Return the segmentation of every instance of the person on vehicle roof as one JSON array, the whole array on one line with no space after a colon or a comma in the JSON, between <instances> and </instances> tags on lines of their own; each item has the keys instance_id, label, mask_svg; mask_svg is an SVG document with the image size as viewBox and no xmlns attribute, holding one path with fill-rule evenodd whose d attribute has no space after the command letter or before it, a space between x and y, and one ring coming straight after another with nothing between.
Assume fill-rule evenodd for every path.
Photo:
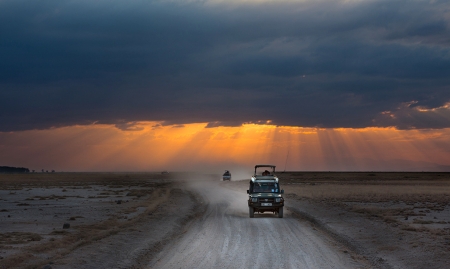
<instances>
[{"instance_id":1,"label":"person on vehicle roof","mask_svg":"<svg viewBox=\"0 0 450 269\"><path fill-rule=\"evenodd\" d=\"M271 174L270 173L268 170L265 170L262 174L263 176L267 176Z\"/></svg>"}]
</instances>

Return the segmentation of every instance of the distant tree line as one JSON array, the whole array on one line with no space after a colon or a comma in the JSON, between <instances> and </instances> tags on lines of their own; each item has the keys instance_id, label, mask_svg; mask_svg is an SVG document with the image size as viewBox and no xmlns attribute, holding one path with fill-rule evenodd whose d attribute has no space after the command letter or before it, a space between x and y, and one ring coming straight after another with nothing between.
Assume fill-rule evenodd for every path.
<instances>
[{"instance_id":1,"label":"distant tree line","mask_svg":"<svg viewBox=\"0 0 450 269\"><path fill-rule=\"evenodd\" d=\"M0 173L28 173L31 171L28 168L18 167L0 166Z\"/></svg>"}]
</instances>

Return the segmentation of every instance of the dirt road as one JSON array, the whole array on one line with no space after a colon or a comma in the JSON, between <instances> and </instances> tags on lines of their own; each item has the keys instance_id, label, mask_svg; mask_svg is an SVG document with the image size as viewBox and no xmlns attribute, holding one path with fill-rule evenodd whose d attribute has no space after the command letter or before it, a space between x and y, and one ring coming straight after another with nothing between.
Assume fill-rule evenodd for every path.
<instances>
[{"instance_id":1,"label":"dirt road","mask_svg":"<svg viewBox=\"0 0 450 269\"><path fill-rule=\"evenodd\" d=\"M248 181L219 182L220 175L185 173L162 175L158 173L78 173L14 175L0 175L0 268L50 268L54 269L119 268L141 269L156 268L374 268L382 269L411 268L450 268L450 237L449 228L450 220L449 179L447 174L425 173L293 173L281 174L286 200L284 219L268 213L249 218L246 204ZM63 228L67 222L71 228Z\"/></svg>"},{"instance_id":2,"label":"dirt road","mask_svg":"<svg viewBox=\"0 0 450 269\"><path fill-rule=\"evenodd\" d=\"M166 246L149 264L149 268L364 268L371 267L363 260L359 260L353 256L351 252L328 236L315 229L307 222L299 220L286 209L284 218L280 219L272 213L256 214L254 219L250 219L248 215L248 208L246 204L247 196L244 190L238 191L223 187L223 183L210 181L196 181L189 184L189 189L202 195L207 204L206 213L200 218L186 227L185 233L182 237Z\"/></svg>"}]
</instances>

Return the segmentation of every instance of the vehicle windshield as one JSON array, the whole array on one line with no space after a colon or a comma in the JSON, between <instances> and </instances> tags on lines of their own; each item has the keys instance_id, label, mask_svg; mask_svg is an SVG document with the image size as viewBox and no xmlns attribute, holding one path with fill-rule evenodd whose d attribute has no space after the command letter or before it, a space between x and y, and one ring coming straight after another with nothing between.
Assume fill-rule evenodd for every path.
<instances>
[{"instance_id":1,"label":"vehicle windshield","mask_svg":"<svg viewBox=\"0 0 450 269\"><path fill-rule=\"evenodd\" d=\"M253 193L279 193L279 188L278 183L261 183L257 182L253 184Z\"/></svg>"}]
</instances>

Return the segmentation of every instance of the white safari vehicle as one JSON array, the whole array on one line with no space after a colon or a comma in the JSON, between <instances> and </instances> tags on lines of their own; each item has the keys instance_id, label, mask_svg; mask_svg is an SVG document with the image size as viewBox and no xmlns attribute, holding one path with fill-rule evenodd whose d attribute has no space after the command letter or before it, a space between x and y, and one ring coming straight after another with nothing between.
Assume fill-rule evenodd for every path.
<instances>
[{"instance_id":1,"label":"white safari vehicle","mask_svg":"<svg viewBox=\"0 0 450 269\"><path fill-rule=\"evenodd\" d=\"M231 173L227 170L225 170L225 173L224 173L222 178L224 182L226 180L231 181Z\"/></svg>"},{"instance_id":2,"label":"white safari vehicle","mask_svg":"<svg viewBox=\"0 0 450 269\"><path fill-rule=\"evenodd\" d=\"M246 191L249 195L248 201L249 213L250 218L253 218L255 212L259 213L263 213L267 211L277 214L279 218L283 218L283 214L284 200L283 196L284 190L281 191L278 178L275 174L275 165L255 165L255 174L251 177L249 189Z\"/></svg>"}]
</instances>

